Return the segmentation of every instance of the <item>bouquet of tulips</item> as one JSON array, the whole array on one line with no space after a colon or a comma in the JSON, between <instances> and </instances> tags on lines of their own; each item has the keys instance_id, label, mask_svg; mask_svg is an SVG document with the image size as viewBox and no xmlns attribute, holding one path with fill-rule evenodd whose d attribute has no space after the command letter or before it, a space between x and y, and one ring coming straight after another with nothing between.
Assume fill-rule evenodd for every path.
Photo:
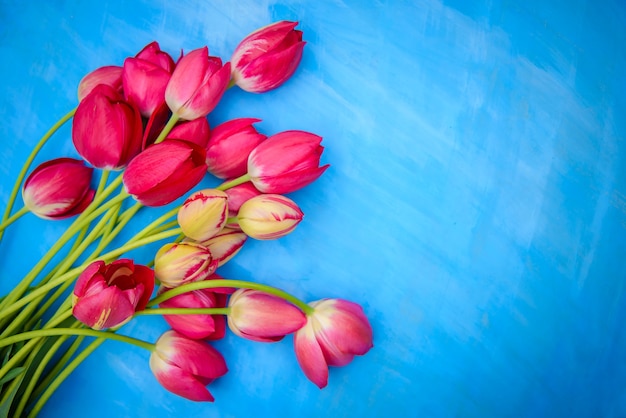
<instances>
[{"instance_id":1,"label":"bouquet of tulips","mask_svg":"<svg viewBox=\"0 0 626 418\"><path fill-rule=\"evenodd\" d=\"M266 136L255 129L256 118L243 118L227 121L211 129L207 118L228 88L235 86L252 93L262 93L282 85L297 70L305 44L295 22L281 21L255 31L240 42L228 63L209 55L207 46L184 53L176 61L154 41L121 65L100 67L84 77L78 87L78 106L55 124L33 150L17 179L0 225L0 245L11 245L7 227L27 213L52 220L76 217L60 238L9 293L0 298L0 416L35 416L68 374L107 339L130 343L150 350L149 368L165 390L194 401L214 401L206 385L227 372L226 359L209 343L224 336L227 328L237 336L259 342L275 342L292 333L296 356L305 376L322 389L327 383L329 366L343 366L372 347L372 329L360 305L341 299L322 299L308 304L271 285L223 278L218 269L235 256L248 239L275 240L293 231L304 217L296 202L284 196L313 182L329 167L319 165L323 149L320 136L295 129ZM59 127L70 120L72 124L72 140L80 159L60 157L30 169L36 154ZM116 332L138 315L162 315L170 328L154 344ZM162 245L153 258L141 264L126 256L131 250L154 243ZM172 205L150 223L135 226L137 211ZM215 188L193 190L208 173L223 181ZM12 209L20 189L23 201L22 209ZM132 227L133 233L120 241L124 231Z\"/></svg>"}]
</instances>

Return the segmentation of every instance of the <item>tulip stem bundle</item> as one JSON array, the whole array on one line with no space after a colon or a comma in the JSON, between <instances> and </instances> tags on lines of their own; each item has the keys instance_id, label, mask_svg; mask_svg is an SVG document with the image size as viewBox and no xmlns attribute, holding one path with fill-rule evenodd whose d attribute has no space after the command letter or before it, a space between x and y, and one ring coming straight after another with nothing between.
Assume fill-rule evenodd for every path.
<instances>
[{"instance_id":1,"label":"tulip stem bundle","mask_svg":"<svg viewBox=\"0 0 626 418\"><path fill-rule=\"evenodd\" d=\"M326 386L329 365L343 365L372 348L372 329L360 306L337 298L308 303L276 287L255 282L222 278L216 271L238 253L248 238L263 240L278 239L292 232L305 216L295 202L285 195L316 181L329 166L320 164L322 137L303 131L285 131L268 137L255 129L256 118L238 118L209 129L207 117L227 89L236 85L246 91L260 93L279 87L294 73L300 61L304 44L296 22L277 22L247 36L236 49L230 63L209 55L207 46L183 54L177 63L154 42L124 62L124 67L104 66L83 77L78 89L79 105L55 123L36 145L19 174L0 224L0 243L6 228L30 211L41 218L54 220L77 216L52 246L6 296L0 297L0 415L35 417L57 388L105 340L125 342L150 351L149 366L158 382L168 391L192 401L214 401L205 384L227 373L225 358L207 342L223 338L227 327L237 336L259 342L277 342L292 333L296 357L307 378L320 388ZM72 120L72 142L82 159L58 158L39 165L26 177L30 165L49 138L68 120ZM154 344L116 332L135 316L161 315L170 327ZM142 208L166 206L189 193L183 203L170 208L136 232L123 235ZM144 266L124 257L133 251L160 242L162 246ZM223 181L220 186L193 191L208 172ZM24 207L10 214L21 185ZM94 170L102 173L95 189L90 186Z\"/></svg>"}]
</instances>

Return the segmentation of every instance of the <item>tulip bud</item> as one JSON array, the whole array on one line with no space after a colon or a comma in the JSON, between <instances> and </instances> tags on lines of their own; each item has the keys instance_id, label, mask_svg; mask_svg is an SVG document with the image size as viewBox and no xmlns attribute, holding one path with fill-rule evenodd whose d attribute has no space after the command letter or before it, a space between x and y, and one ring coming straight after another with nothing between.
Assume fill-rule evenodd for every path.
<instances>
[{"instance_id":1,"label":"tulip bud","mask_svg":"<svg viewBox=\"0 0 626 418\"><path fill-rule=\"evenodd\" d=\"M212 255L213 259L218 261L218 267L221 267L239 252L247 239L247 235L243 232L237 229L227 228L223 228L218 234L206 240L199 242L202 246L208 248Z\"/></svg>"},{"instance_id":2,"label":"tulip bud","mask_svg":"<svg viewBox=\"0 0 626 418\"><path fill-rule=\"evenodd\" d=\"M109 85L115 91L121 94L123 85L122 76L123 67L118 66L103 66L85 75L79 83L78 90L78 100L82 101L97 85L102 84Z\"/></svg>"},{"instance_id":3,"label":"tulip bud","mask_svg":"<svg viewBox=\"0 0 626 418\"><path fill-rule=\"evenodd\" d=\"M134 264L132 260L126 259L120 259L108 264L99 260L92 263L81 273L76 282L72 298L73 304L73 315L84 324L96 330L106 329L120 325L130 320L136 311L145 309L154 289L154 272L148 267Z\"/></svg>"},{"instance_id":4,"label":"tulip bud","mask_svg":"<svg viewBox=\"0 0 626 418\"><path fill-rule=\"evenodd\" d=\"M237 219L240 227L248 236L260 240L267 240L276 239L286 235L295 229L302 219L304 215L295 202L288 198L280 195L270 194L265 194L252 198L244 203L239 210Z\"/></svg>"},{"instance_id":5,"label":"tulip bud","mask_svg":"<svg viewBox=\"0 0 626 418\"><path fill-rule=\"evenodd\" d=\"M163 317L170 326L176 331L187 337L194 339L204 339L217 340L223 338L225 334L226 321L224 315L196 314L187 314L183 315L163 315ZM222 308L226 307L228 298L227 293L223 293L219 292L214 289L200 289L193 291L184 293L173 297L164 301L159 304L159 308ZM169 289L162 287L159 293ZM215 274L208 279L214 278Z\"/></svg>"},{"instance_id":6,"label":"tulip bud","mask_svg":"<svg viewBox=\"0 0 626 418\"><path fill-rule=\"evenodd\" d=\"M355 355L365 355L373 345L373 335L371 326L361 307L355 303L339 299L326 299L308 304L315 309L307 318L306 324L294 334L294 345L297 359L307 378L321 388L327 386L328 372L328 366L343 366L351 362Z\"/></svg>"},{"instance_id":7,"label":"tulip bud","mask_svg":"<svg viewBox=\"0 0 626 418\"><path fill-rule=\"evenodd\" d=\"M207 46L192 51L182 57L177 64L165 91L165 99L170 109L181 119L190 120L205 116L213 110L226 90L230 79L230 63L222 64L221 58L209 56Z\"/></svg>"},{"instance_id":8,"label":"tulip bud","mask_svg":"<svg viewBox=\"0 0 626 418\"><path fill-rule=\"evenodd\" d=\"M131 161L123 174L123 180L126 190L130 194L138 201L147 206L161 206L169 203L182 196L201 181L206 172L205 155L204 149L190 142L172 139L150 146Z\"/></svg>"},{"instance_id":9,"label":"tulip bud","mask_svg":"<svg viewBox=\"0 0 626 418\"><path fill-rule=\"evenodd\" d=\"M257 132L252 124L260 121L259 119L247 118L240 118L223 123L215 128L211 134L209 140L207 147L207 163L208 171L215 176L223 179L231 177L238 177L246 174L248 155L266 136Z\"/></svg>"},{"instance_id":10,"label":"tulip bud","mask_svg":"<svg viewBox=\"0 0 626 418\"><path fill-rule=\"evenodd\" d=\"M207 240L220 232L226 223L227 219L227 196L225 192L215 189L203 189L195 192L187 198L178 211L178 222L184 234L188 237L194 240L199 241Z\"/></svg>"},{"instance_id":11,"label":"tulip bud","mask_svg":"<svg viewBox=\"0 0 626 418\"><path fill-rule=\"evenodd\" d=\"M311 133L300 131L285 131L270 137L258 145L250 154L248 160L248 172L255 187L263 193L276 193L280 194L292 192L314 182L330 165L319 167L320 158L324 148L320 145L322 138Z\"/></svg>"},{"instance_id":12,"label":"tulip bud","mask_svg":"<svg viewBox=\"0 0 626 418\"><path fill-rule=\"evenodd\" d=\"M167 331L156 341L155 348L150 357L150 367L158 382L167 390L184 398L194 401L204 401L213 402L214 398L206 387L213 380L224 375L228 370L223 356L215 349L205 342L187 338L175 331Z\"/></svg>"},{"instance_id":13,"label":"tulip bud","mask_svg":"<svg viewBox=\"0 0 626 418\"><path fill-rule=\"evenodd\" d=\"M142 116L148 118L153 113L155 109L165 101L165 90L175 66L174 62L169 55L161 50L157 42L153 42L148 45L133 58L127 58L124 62L122 77L123 81L123 89L126 100L135 104L138 108Z\"/></svg>"},{"instance_id":14,"label":"tulip bud","mask_svg":"<svg viewBox=\"0 0 626 418\"><path fill-rule=\"evenodd\" d=\"M287 334L297 331L306 323L306 317L300 309L283 299L261 291L248 289L239 289L232 294L228 304L231 309L228 319L228 325L232 332L241 337L260 342L273 342L281 340Z\"/></svg>"},{"instance_id":15,"label":"tulip bud","mask_svg":"<svg viewBox=\"0 0 626 418\"><path fill-rule=\"evenodd\" d=\"M295 71L300 63L305 42L302 41L302 32L294 29L298 22L281 21L261 28L245 37L236 48L231 59L233 69L232 78L239 87L245 91L260 93L276 88L285 82Z\"/></svg>"},{"instance_id":16,"label":"tulip bud","mask_svg":"<svg viewBox=\"0 0 626 418\"><path fill-rule=\"evenodd\" d=\"M262 193L250 182L246 182L230 188L225 191L228 197L228 218L236 218L239 210L242 204L253 197L260 195ZM239 225L235 222L231 222L225 226L234 229L240 229Z\"/></svg>"},{"instance_id":17,"label":"tulip bud","mask_svg":"<svg viewBox=\"0 0 626 418\"><path fill-rule=\"evenodd\" d=\"M137 108L124 100L122 96L113 88L107 85L99 84L79 103L73 119L72 139L76 149L83 159L95 167L100 169L113 170L120 169L126 166L131 159L140 152L142 144L142 131L143 127L141 116Z\"/></svg>"},{"instance_id":18,"label":"tulip bud","mask_svg":"<svg viewBox=\"0 0 626 418\"><path fill-rule=\"evenodd\" d=\"M61 219L80 214L93 200L96 191L90 188L93 169L85 166L84 161L68 158L59 158L41 164L28 176L24 183L22 194L24 205L36 216L46 219Z\"/></svg>"},{"instance_id":19,"label":"tulip bud","mask_svg":"<svg viewBox=\"0 0 626 418\"><path fill-rule=\"evenodd\" d=\"M205 246L190 242L183 242L179 243L169 243L160 248L155 256L154 265L154 269L156 277L164 287L173 288L183 284L207 279L217 269L217 260L214 260L209 250Z\"/></svg>"}]
</instances>

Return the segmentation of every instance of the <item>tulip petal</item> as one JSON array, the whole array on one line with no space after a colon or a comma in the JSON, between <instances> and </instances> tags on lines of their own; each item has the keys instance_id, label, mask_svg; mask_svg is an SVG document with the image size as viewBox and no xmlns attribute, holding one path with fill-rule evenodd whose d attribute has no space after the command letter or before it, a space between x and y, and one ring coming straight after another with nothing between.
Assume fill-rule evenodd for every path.
<instances>
[{"instance_id":1,"label":"tulip petal","mask_svg":"<svg viewBox=\"0 0 626 418\"><path fill-rule=\"evenodd\" d=\"M150 366L157 380L167 390L177 395L190 400L195 401L213 402L214 398L206 387L204 383L199 381L198 378L181 369L174 365L171 365L161 358L157 351L150 356Z\"/></svg>"},{"instance_id":2,"label":"tulip petal","mask_svg":"<svg viewBox=\"0 0 626 418\"><path fill-rule=\"evenodd\" d=\"M110 328L121 324L130 319L135 314L135 307L128 299L121 290L115 287L109 287L96 294L82 297L78 299L73 308L73 315L79 320L93 329L98 330Z\"/></svg>"},{"instance_id":3,"label":"tulip petal","mask_svg":"<svg viewBox=\"0 0 626 418\"><path fill-rule=\"evenodd\" d=\"M328 376L328 368L322 351L316 339L313 327L309 322L306 325L294 334L294 344L297 361L308 379L318 386L320 389L327 386Z\"/></svg>"}]
</instances>

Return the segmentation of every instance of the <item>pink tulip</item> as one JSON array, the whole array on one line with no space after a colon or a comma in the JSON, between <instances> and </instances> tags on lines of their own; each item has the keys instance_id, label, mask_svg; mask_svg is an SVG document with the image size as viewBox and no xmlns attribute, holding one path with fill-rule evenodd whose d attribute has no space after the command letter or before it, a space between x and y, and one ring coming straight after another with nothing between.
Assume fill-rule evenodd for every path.
<instances>
[{"instance_id":1,"label":"pink tulip","mask_svg":"<svg viewBox=\"0 0 626 418\"><path fill-rule=\"evenodd\" d=\"M260 240L268 240L280 238L292 232L305 216L295 202L284 196L273 194L263 194L252 198L245 202L240 208L237 217L237 221L242 231L252 238Z\"/></svg>"},{"instance_id":2,"label":"pink tulip","mask_svg":"<svg viewBox=\"0 0 626 418\"><path fill-rule=\"evenodd\" d=\"M313 182L327 169L330 165L319 167L320 158L324 148L320 145L322 138L311 133L300 131L285 131L270 137L257 146L250 154L248 160L248 173L254 186L261 192L283 194L295 191Z\"/></svg>"},{"instance_id":3,"label":"pink tulip","mask_svg":"<svg viewBox=\"0 0 626 418\"><path fill-rule=\"evenodd\" d=\"M187 283L205 280L215 272L218 262L212 258L211 252L205 247L199 244L192 242L181 242L179 243L170 243L161 247L155 255L154 264L155 275L162 285L169 288L173 288L181 285Z\"/></svg>"},{"instance_id":4,"label":"pink tulip","mask_svg":"<svg viewBox=\"0 0 626 418\"><path fill-rule=\"evenodd\" d=\"M206 117L201 117L193 120L179 122L170 132L166 137L166 139L178 139L192 142L205 149L209 141L210 131L209 123Z\"/></svg>"},{"instance_id":5,"label":"pink tulip","mask_svg":"<svg viewBox=\"0 0 626 418\"><path fill-rule=\"evenodd\" d=\"M69 158L60 158L45 162L37 167L26 179L22 191L24 205L36 216L46 219L63 219L79 214L92 202L96 191L90 188L93 171L93 168L86 167L83 161Z\"/></svg>"},{"instance_id":6,"label":"pink tulip","mask_svg":"<svg viewBox=\"0 0 626 418\"><path fill-rule=\"evenodd\" d=\"M188 338L175 331L171 330L164 333L156 342L155 348L150 357L150 367L158 382L167 390L184 398L194 401L204 401L213 402L214 398L206 386L214 380L226 374L228 370L223 356L214 348L205 342Z\"/></svg>"},{"instance_id":7,"label":"pink tulip","mask_svg":"<svg viewBox=\"0 0 626 418\"><path fill-rule=\"evenodd\" d=\"M72 140L79 154L88 162L96 168L111 170L121 169L126 166L131 159L140 152L142 144L142 121L140 113L135 106L125 101L121 95L110 85L98 84L79 104L73 119Z\"/></svg>"},{"instance_id":8,"label":"pink tulip","mask_svg":"<svg viewBox=\"0 0 626 418\"><path fill-rule=\"evenodd\" d=\"M302 41L302 32L294 29L298 22L280 21L262 28L250 34L236 47L231 60L233 68L232 75L234 81L240 88L246 91L260 93L276 88L285 82L295 71L300 63L305 42Z\"/></svg>"},{"instance_id":9,"label":"pink tulip","mask_svg":"<svg viewBox=\"0 0 626 418\"><path fill-rule=\"evenodd\" d=\"M300 309L283 299L261 291L248 289L239 289L232 294L229 301L230 313L228 317L228 325L232 332L241 337L260 342L273 342L281 340L284 336L300 329L306 322L306 317Z\"/></svg>"},{"instance_id":10,"label":"pink tulip","mask_svg":"<svg viewBox=\"0 0 626 418\"><path fill-rule=\"evenodd\" d=\"M122 77L123 81L123 89L126 100L135 104L142 115L147 118L155 111L155 109L165 101L165 90L175 66L173 59L166 53L161 51L157 42L152 42L139 52L136 57L127 58L124 62Z\"/></svg>"},{"instance_id":11,"label":"pink tulip","mask_svg":"<svg viewBox=\"0 0 626 418\"><path fill-rule=\"evenodd\" d=\"M211 134L209 140L207 147L207 166L210 173L219 178L239 177L246 173L248 156L253 149L267 137L257 132L252 124L260 121L259 119L249 118L239 118L223 123L215 128Z\"/></svg>"},{"instance_id":12,"label":"pink tulip","mask_svg":"<svg viewBox=\"0 0 626 418\"><path fill-rule=\"evenodd\" d=\"M172 112L182 119L191 120L205 116L213 110L226 90L230 79L230 63L222 64L221 58L208 56L208 47L204 47L192 51L182 57L177 64L165 91L165 99Z\"/></svg>"},{"instance_id":13,"label":"pink tulip","mask_svg":"<svg viewBox=\"0 0 626 418\"><path fill-rule=\"evenodd\" d=\"M198 242L199 244L207 248L211 253L213 259L217 261L219 268L227 262L239 252L247 239L247 235L243 232L237 229L227 228L223 228L218 234L206 240Z\"/></svg>"},{"instance_id":14,"label":"pink tulip","mask_svg":"<svg viewBox=\"0 0 626 418\"><path fill-rule=\"evenodd\" d=\"M183 335L195 339L200 339L217 340L223 338L225 334L226 321L224 315L196 314L186 314L184 315L163 315L163 317L172 328ZM226 307L228 299L228 295L232 290L226 292L222 289L200 289L172 297L159 304L159 308L222 308ZM219 276L213 275L207 280L220 278ZM162 288L160 293L169 289Z\"/></svg>"},{"instance_id":15,"label":"pink tulip","mask_svg":"<svg viewBox=\"0 0 626 418\"><path fill-rule=\"evenodd\" d=\"M129 321L136 311L145 309L154 289L154 272L148 267L134 264L132 260L126 259L120 259L108 264L99 260L93 262L85 269L77 279L73 294L73 314L79 321L92 328L98 330L117 326Z\"/></svg>"},{"instance_id":16,"label":"pink tulip","mask_svg":"<svg viewBox=\"0 0 626 418\"><path fill-rule=\"evenodd\" d=\"M307 378L321 388L327 386L328 374L328 366L343 366L351 362L355 355L365 355L373 345L373 335L371 326L362 309L358 304L340 299L326 299L308 304L314 308L314 312L308 316L306 325L296 332L294 336L295 353L298 361Z\"/></svg>"},{"instance_id":17,"label":"pink tulip","mask_svg":"<svg viewBox=\"0 0 626 418\"><path fill-rule=\"evenodd\" d=\"M149 147L131 161L123 174L123 179L126 191L141 203L147 206L161 206L169 203L182 196L201 181L206 172L205 155L205 150L192 142L171 139Z\"/></svg>"},{"instance_id":18,"label":"pink tulip","mask_svg":"<svg viewBox=\"0 0 626 418\"><path fill-rule=\"evenodd\" d=\"M81 101L99 84L107 84L120 94L122 91L123 85L122 74L123 68L119 66L103 66L87 74L80 82L78 88L78 100Z\"/></svg>"},{"instance_id":19,"label":"pink tulip","mask_svg":"<svg viewBox=\"0 0 626 418\"><path fill-rule=\"evenodd\" d=\"M204 189L193 192L183 203L178 212L177 219L180 227L185 236L197 241L207 240L220 232L226 223L228 210L226 193L216 189Z\"/></svg>"}]
</instances>

